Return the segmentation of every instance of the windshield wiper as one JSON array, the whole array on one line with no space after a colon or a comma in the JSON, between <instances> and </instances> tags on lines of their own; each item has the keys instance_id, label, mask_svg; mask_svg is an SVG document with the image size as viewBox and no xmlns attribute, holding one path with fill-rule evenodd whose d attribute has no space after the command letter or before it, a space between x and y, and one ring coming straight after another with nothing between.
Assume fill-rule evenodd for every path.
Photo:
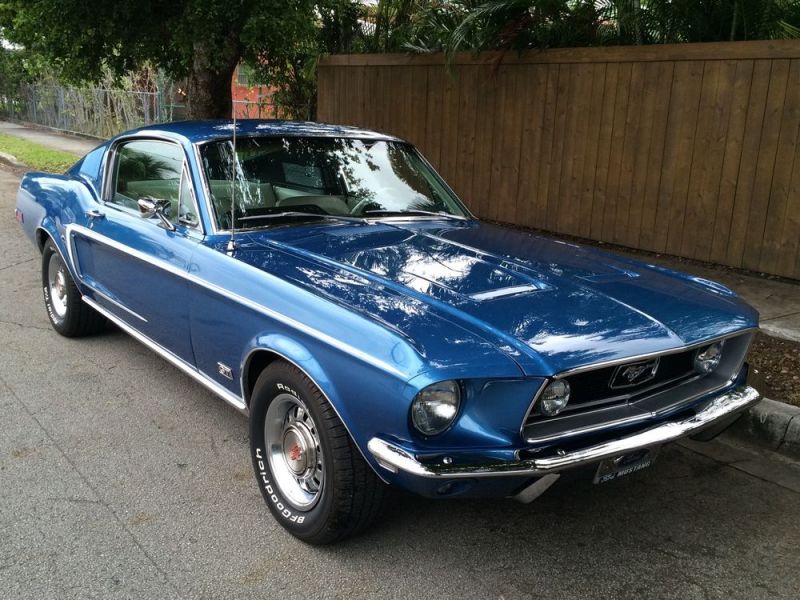
<instances>
[{"instance_id":1,"label":"windshield wiper","mask_svg":"<svg viewBox=\"0 0 800 600\"><path fill-rule=\"evenodd\" d=\"M286 211L286 212L262 214L260 215L247 215L242 217L238 217L237 221L277 220L282 218L309 217L319 219L332 220L344 222L352 222L365 223L369 222L365 218L307 212L299 211Z\"/></svg>"},{"instance_id":2,"label":"windshield wiper","mask_svg":"<svg viewBox=\"0 0 800 600\"><path fill-rule=\"evenodd\" d=\"M467 218L442 211L435 212L431 211L413 209L409 210L392 210L378 209L364 211L363 215L388 216L431 216L449 218L461 220L465 220Z\"/></svg>"}]
</instances>

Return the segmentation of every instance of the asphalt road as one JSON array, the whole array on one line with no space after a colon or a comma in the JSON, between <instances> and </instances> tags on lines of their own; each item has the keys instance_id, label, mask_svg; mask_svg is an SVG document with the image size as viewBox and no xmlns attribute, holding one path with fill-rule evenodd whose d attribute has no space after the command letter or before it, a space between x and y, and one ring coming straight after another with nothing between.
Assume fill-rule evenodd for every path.
<instances>
[{"instance_id":1,"label":"asphalt road","mask_svg":"<svg viewBox=\"0 0 800 600\"><path fill-rule=\"evenodd\" d=\"M601 487L585 482L557 484L546 496L528 506L505 500L433 502L397 493L380 524L365 535L334 547L313 548L296 541L273 522L254 482L249 461L246 421L241 415L126 335L113 330L91 339L67 340L51 330L42 304L38 255L12 219L16 176L0 170L0 534L0 598L62 599L69 598L364 598L368 597L483 598L797 598L800 588L800 467L779 457L717 442L701 451L679 446L666 447L652 469Z\"/></svg>"}]
</instances>

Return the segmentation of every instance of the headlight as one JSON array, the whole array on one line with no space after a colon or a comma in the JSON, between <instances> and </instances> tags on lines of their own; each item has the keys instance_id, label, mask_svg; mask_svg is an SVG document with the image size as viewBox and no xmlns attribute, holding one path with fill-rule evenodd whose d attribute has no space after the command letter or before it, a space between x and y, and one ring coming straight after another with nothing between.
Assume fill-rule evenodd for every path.
<instances>
[{"instance_id":1,"label":"headlight","mask_svg":"<svg viewBox=\"0 0 800 600\"><path fill-rule=\"evenodd\" d=\"M430 385L419 392L412 403L411 410L412 423L419 432L427 436L436 435L447 429L452 423L458 413L460 402L460 387L457 381L448 380Z\"/></svg>"},{"instance_id":2,"label":"headlight","mask_svg":"<svg viewBox=\"0 0 800 600\"><path fill-rule=\"evenodd\" d=\"M539 402L539 409L541 413L547 416L554 416L560 413L566 406L569 400L570 392L570 388L569 383L563 380L553 380L545 389L542 393Z\"/></svg>"},{"instance_id":3,"label":"headlight","mask_svg":"<svg viewBox=\"0 0 800 600\"><path fill-rule=\"evenodd\" d=\"M695 356L694 363L694 367L696 371L703 374L707 374L715 370L718 366L721 360L722 354L722 344L717 342L699 350Z\"/></svg>"}]
</instances>

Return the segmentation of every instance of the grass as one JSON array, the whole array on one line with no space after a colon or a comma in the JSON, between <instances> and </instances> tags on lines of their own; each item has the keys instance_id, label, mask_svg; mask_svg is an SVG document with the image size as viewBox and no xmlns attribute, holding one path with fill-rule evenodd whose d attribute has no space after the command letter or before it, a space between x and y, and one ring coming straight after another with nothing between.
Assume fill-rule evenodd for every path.
<instances>
[{"instance_id":1,"label":"grass","mask_svg":"<svg viewBox=\"0 0 800 600\"><path fill-rule=\"evenodd\" d=\"M34 170L56 173L62 173L78 160L79 156L66 152L51 149L36 143L13 136L0 133L0 152L12 155L20 162Z\"/></svg>"}]
</instances>

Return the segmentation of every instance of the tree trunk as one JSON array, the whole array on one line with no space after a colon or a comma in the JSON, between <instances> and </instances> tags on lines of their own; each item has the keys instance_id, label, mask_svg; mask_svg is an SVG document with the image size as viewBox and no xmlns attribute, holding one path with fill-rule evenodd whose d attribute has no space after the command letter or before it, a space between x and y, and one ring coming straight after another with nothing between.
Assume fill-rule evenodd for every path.
<instances>
[{"instance_id":1,"label":"tree trunk","mask_svg":"<svg viewBox=\"0 0 800 600\"><path fill-rule=\"evenodd\" d=\"M203 40L198 41L193 44L194 51L188 85L188 115L190 119L210 119L214 118L231 119L232 113L231 80L235 69L241 57L241 50L237 34L232 33L225 41L223 48L213 48Z\"/></svg>"}]
</instances>

